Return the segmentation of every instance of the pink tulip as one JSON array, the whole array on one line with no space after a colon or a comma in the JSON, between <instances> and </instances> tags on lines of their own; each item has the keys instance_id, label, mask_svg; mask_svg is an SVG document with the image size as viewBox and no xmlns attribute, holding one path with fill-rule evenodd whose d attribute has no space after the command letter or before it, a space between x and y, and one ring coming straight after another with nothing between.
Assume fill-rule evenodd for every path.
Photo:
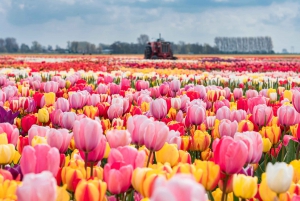
<instances>
[{"instance_id":1,"label":"pink tulip","mask_svg":"<svg viewBox=\"0 0 300 201\"><path fill-rule=\"evenodd\" d=\"M115 94L119 94L121 89L121 86L114 83L110 83L109 85L110 95Z\"/></svg>"},{"instance_id":2,"label":"pink tulip","mask_svg":"<svg viewBox=\"0 0 300 201\"><path fill-rule=\"evenodd\" d=\"M46 134L49 129L50 129L47 125L47 127L35 125L32 125L30 129L28 131L28 136L29 144L31 144L32 140L34 137L35 136L46 137Z\"/></svg>"},{"instance_id":3,"label":"pink tulip","mask_svg":"<svg viewBox=\"0 0 300 201\"><path fill-rule=\"evenodd\" d=\"M216 116L208 116L206 119L206 125L208 129L210 129L214 128L215 124Z\"/></svg>"},{"instance_id":4,"label":"pink tulip","mask_svg":"<svg viewBox=\"0 0 300 201\"><path fill-rule=\"evenodd\" d=\"M16 196L17 194L18 201L29 201L27 200L36 201L55 201L57 197L57 183L55 179L49 171L44 171L38 174L28 174L24 176L22 183L22 185L18 186L16 192Z\"/></svg>"},{"instance_id":5,"label":"pink tulip","mask_svg":"<svg viewBox=\"0 0 300 201\"><path fill-rule=\"evenodd\" d=\"M92 94L89 98L87 102L87 105L92 106L90 105L95 106L99 103L100 103L100 98L99 94Z\"/></svg>"},{"instance_id":6,"label":"pink tulip","mask_svg":"<svg viewBox=\"0 0 300 201\"><path fill-rule=\"evenodd\" d=\"M234 135L237 131L238 127L238 123L235 121L231 122L231 121L227 119L222 119L224 120L221 120L219 127L219 131L220 137L227 136L233 137Z\"/></svg>"},{"instance_id":7,"label":"pink tulip","mask_svg":"<svg viewBox=\"0 0 300 201\"><path fill-rule=\"evenodd\" d=\"M214 159L215 163L219 165L222 172L228 174L234 174L238 172L242 169L246 162L248 157L248 151L247 147L243 141L239 140L235 140L231 137L227 136L223 136L216 146L214 150Z\"/></svg>"},{"instance_id":8,"label":"pink tulip","mask_svg":"<svg viewBox=\"0 0 300 201\"><path fill-rule=\"evenodd\" d=\"M253 110L253 114L252 116L254 123L255 123L259 126L265 126L272 120L273 116L273 111L272 107L267 107L266 105L262 104L254 106Z\"/></svg>"},{"instance_id":9,"label":"pink tulip","mask_svg":"<svg viewBox=\"0 0 300 201\"><path fill-rule=\"evenodd\" d=\"M108 159L108 163L111 164L118 162L121 162L127 165L131 165L133 168L134 169L140 167L140 168L144 167L145 159L146 159L146 155L144 151L136 151L138 150L130 146L123 146L125 147L120 147L111 149Z\"/></svg>"},{"instance_id":10,"label":"pink tulip","mask_svg":"<svg viewBox=\"0 0 300 201\"><path fill-rule=\"evenodd\" d=\"M172 201L194 201L196 200L203 201L207 200L206 194L205 190L201 184L197 183L193 177L193 176L185 174L175 174L170 180L166 180L164 177L159 177L156 179L152 188L153 190L151 194L150 200L153 201L161 201L165 200Z\"/></svg>"},{"instance_id":11,"label":"pink tulip","mask_svg":"<svg viewBox=\"0 0 300 201\"><path fill-rule=\"evenodd\" d=\"M294 107L286 105L282 105L277 111L278 120L281 125L284 126L291 126L296 124L299 123L299 112L298 114Z\"/></svg>"},{"instance_id":12,"label":"pink tulip","mask_svg":"<svg viewBox=\"0 0 300 201\"><path fill-rule=\"evenodd\" d=\"M55 109L59 109L63 112L65 112L69 111L70 105L68 100L64 98L61 97L57 99L55 103Z\"/></svg>"},{"instance_id":13,"label":"pink tulip","mask_svg":"<svg viewBox=\"0 0 300 201\"><path fill-rule=\"evenodd\" d=\"M152 123L152 122L147 116L143 115L133 115L135 116L130 116L127 121L127 128L130 134L131 134L132 142L134 144L140 145L144 145L144 141L145 129L148 124Z\"/></svg>"},{"instance_id":14,"label":"pink tulip","mask_svg":"<svg viewBox=\"0 0 300 201\"><path fill-rule=\"evenodd\" d=\"M164 96L168 94L169 90L169 84L166 82L162 83L159 87L159 89L161 96Z\"/></svg>"},{"instance_id":15,"label":"pink tulip","mask_svg":"<svg viewBox=\"0 0 300 201\"><path fill-rule=\"evenodd\" d=\"M160 91L158 86L155 87L151 88L150 89L150 93L151 91L150 96L155 99L160 97L161 96Z\"/></svg>"},{"instance_id":16,"label":"pink tulip","mask_svg":"<svg viewBox=\"0 0 300 201\"><path fill-rule=\"evenodd\" d=\"M147 81L141 80L137 80L135 84L135 87L137 91L139 91L144 90L149 88L149 82Z\"/></svg>"},{"instance_id":17,"label":"pink tulip","mask_svg":"<svg viewBox=\"0 0 300 201\"><path fill-rule=\"evenodd\" d=\"M170 90L176 93L178 90L179 92L180 86L180 81L178 79L174 79L170 82L169 87L170 85Z\"/></svg>"},{"instance_id":18,"label":"pink tulip","mask_svg":"<svg viewBox=\"0 0 300 201\"><path fill-rule=\"evenodd\" d=\"M119 118L122 117L123 113L123 105L119 104L114 104L110 105L110 106L107 112L108 118L111 120L115 118Z\"/></svg>"},{"instance_id":19,"label":"pink tulip","mask_svg":"<svg viewBox=\"0 0 300 201\"><path fill-rule=\"evenodd\" d=\"M300 92L296 90L294 90L293 93L292 102L294 107L299 114L300 112Z\"/></svg>"},{"instance_id":20,"label":"pink tulip","mask_svg":"<svg viewBox=\"0 0 300 201\"><path fill-rule=\"evenodd\" d=\"M50 171L55 178L59 169L60 157L60 155L58 149L54 147L51 148L49 145L45 144L39 144L33 147L28 145L24 147L24 148L22 152L22 156L20 160L20 164L22 172L24 175L30 173L40 173L46 170Z\"/></svg>"},{"instance_id":21,"label":"pink tulip","mask_svg":"<svg viewBox=\"0 0 300 201\"><path fill-rule=\"evenodd\" d=\"M130 84L131 84L130 80L126 78L122 78L120 85L121 83L121 90L125 90L125 91L129 89L130 88Z\"/></svg>"},{"instance_id":22,"label":"pink tulip","mask_svg":"<svg viewBox=\"0 0 300 201\"><path fill-rule=\"evenodd\" d=\"M228 107L229 108L230 108L230 104L228 100L226 99L222 100L221 102L221 100L217 100L214 104L215 111L217 112L219 108L223 107L224 106Z\"/></svg>"},{"instance_id":23,"label":"pink tulip","mask_svg":"<svg viewBox=\"0 0 300 201\"><path fill-rule=\"evenodd\" d=\"M41 86L41 82L37 80L32 82L32 86L33 90L39 91L37 90L39 90Z\"/></svg>"},{"instance_id":24,"label":"pink tulip","mask_svg":"<svg viewBox=\"0 0 300 201\"><path fill-rule=\"evenodd\" d=\"M7 139L9 144L14 144L12 145L16 146L18 141L19 135L19 129L14 125L12 125L8 123L0 123L0 134L2 133L6 133Z\"/></svg>"},{"instance_id":25,"label":"pink tulip","mask_svg":"<svg viewBox=\"0 0 300 201\"><path fill-rule=\"evenodd\" d=\"M141 94L139 97L138 95L137 102L140 107L142 103L144 102L148 103L151 103L152 99L153 100L149 95L145 94Z\"/></svg>"},{"instance_id":26,"label":"pink tulip","mask_svg":"<svg viewBox=\"0 0 300 201\"><path fill-rule=\"evenodd\" d=\"M169 130L168 126L163 122L155 121L151 121L153 122L148 123L145 128L144 139L144 143L145 145L149 150L156 151L160 150L163 146L167 140L168 136Z\"/></svg>"},{"instance_id":27,"label":"pink tulip","mask_svg":"<svg viewBox=\"0 0 300 201\"><path fill-rule=\"evenodd\" d=\"M107 163L104 167L104 180L107 184L108 191L112 193L112 194L116 194L123 193L127 191L131 184L132 175L133 169L132 165L128 165L123 162L115 162L111 164Z\"/></svg>"},{"instance_id":28,"label":"pink tulip","mask_svg":"<svg viewBox=\"0 0 300 201\"><path fill-rule=\"evenodd\" d=\"M1 77L0 75L0 86L4 86L7 82L8 81L6 77L7 76L2 75Z\"/></svg>"},{"instance_id":29,"label":"pink tulip","mask_svg":"<svg viewBox=\"0 0 300 201\"><path fill-rule=\"evenodd\" d=\"M52 125L57 126L61 125L60 124L60 117L63 113L61 109L57 109L53 111L50 115L50 119L52 123Z\"/></svg>"},{"instance_id":30,"label":"pink tulip","mask_svg":"<svg viewBox=\"0 0 300 201\"><path fill-rule=\"evenodd\" d=\"M239 122L243 120L246 120L247 116L247 114L245 110L244 110L238 109L240 110L235 110L231 111L230 115L230 119L231 121L235 121Z\"/></svg>"},{"instance_id":31,"label":"pink tulip","mask_svg":"<svg viewBox=\"0 0 300 201\"><path fill-rule=\"evenodd\" d=\"M233 95L235 100L237 100L243 96L243 92L242 88L235 88L233 91Z\"/></svg>"},{"instance_id":32,"label":"pink tulip","mask_svg":"<svg viewBox=\"0 0 300 201\"><path fill-rule=\"evenodd\" d=\"M99 84L99 85L96 90L98 93L99 94L107 94L108 90L108 86L104 84Z\"/></svg>"},{"instance_id":33,"label":"pink tulip","mask_svg":"<svg viewBox=\"0 0 300 201\"><path fill-rule=\"evenodd\" d=\"M188 107L186 115L186 119L190 124L195 125L199 125L206 121L206 109L204 107L197 105L193 105L189 107Z\"/></svg>"},{"instance_id":34,"label":"pink tulip","mask_svg":"<svg viewBox=\"0 0 300 201\"><path fill-rule=\"evenodd\" d=\"M248 132L239 133L239 132L234 135L234 139L237 140L241 140L246 144L248 151L248 155L247 160L246 162L250 164L254 164L259 162L261 158L263 150L263 142L260 133L252 131Z\"/></svg>"},{"instance_id":35,"label":"pink tulip","mask_svg":"<svg viewBox=\"0 0 300 201\"><path fill-rule=\"evenodd\" d=\"M179 110L176 115L176 121L178 122L182 122L183 120L183 112L180 110Z\"/></svg>"},{"instance_id":36,"label":"pink tulip","mask_svg":"<svg viewBox=\"0 0 300 201\"><path fill-rule=\"evenodd\" d=\"M182 141L182 137L181 139L180 134L178 131L170 130L168 135L167 142L170 144L176 144L178 149L180 149Z\"/></svg>"},{"instance_id":37,"label":"pink tulip","mask_svg":"<svg viewBox=\"0 0 300 201\"><path fill-rule=\"evenodd\" d=\"M231 89L227 87L224 88L225 94L224 98L225 97L227 99L229 99L231 95Z\"/></svg>"},{"instance_id":38,"label":"pink tulip","mask_svg":"<svg viewBox=\"0 0 300 201\"><path fill-rule=\"evenodd\" d=\"M160 98L153 100L150 104L150 111L153 117L159 120L160 120L166 116L167 114L167 105L166 101L162 98Z\"/></svg>"},{"instance_id":39,"label":"pink tulip","mask_svg":"<svg viewBox=\"0 0 300 201\"><path fill-rule=\"evenodd\" d=\"M5 103L6 99L6 93L4 93L0 88L0 101L3 103Z\"/></svg>"},{"instance_id":40,"label":"pink tulip","mask_svg":"<svg viewBox=\"0 0 300 201\"><path fill-rule=\"evenodd\" d=\"M130 133L126 130L121 130L113 129L115 130L111 130L106 133L107 140L111 148L116 148L120 146L124 146L129 145L131 141L131 137Z\"/></svg>"},{"instance_id":41,"label":"pink tulip","mask_svg":"<svg viewBox=\"0 0 300 201\"><path fill-rule=\"evenodd\" d=\"M77 115L73 112L65 112L60 115L59 123L60 121L60 126L63 128L65 128L69 130L72 130L74 123L77 119Z\"/></svg>"},{"instance_id":42,"label":"pink tulip","mask_svg":"<svg viewBox=\"0 0 300 201\"><path fill-rule=\"evenodd\" d=\"M101 137L103 134L102 126L101 125L98 121L90 119L91 118L84 118L79 121L77 120L74 122L73 131L74 138L76 147L80 150L86 152L90 152L94 150L96 148L100 141Z\"/></svg>"},{"instance_id":43,"label":"pink tulip","mask_svg":"<svg viewBox=\"0 0 300 201\"><path fill-rule=\"evenodd\" d=\"M171 107L177 110L179 110L181 106L181 99L179 98L171 98Z\"/></svg>"},{"instance_id":44,"label":"pink tulip","mask_svg":"<svg viewBox=\"0 0 300 201\"><path fill-rule=\"evenodd\" d=\"M258 92L255 90L247 90L246 93L246 97L247 99L257 97L258 96Z\"/></svg>"},{"instance_id":45,"label":"pink tulip","mask_svg":"<svg viewBox=\"0 0 300 201\"><path fill-rule=\"evenodd\" d=\"M52 147L56 147L59 151L60 153L64 154L67 150L70 143L71 139L73 135L73 133L68 133L70 132L66 129L56 129L50 128L47 132L46 136L47 138L47 143Z\"/></svg>"},{"instance_id":46,"label":"pink tulip","mask_svg":"<svg viewBox=\"0 0 300 201\"><path fill-rule=\"evenodd\" d=\"M198 92L200 95L200 99L203 99L203 101L206 97L207 96L206 89L203 85L197 85L194 87L194 91Z\"/></svg>"},{"instance_id":47,"label":"pink tulip","mask_svg":"<svg viewBox=\"0 0 300 201\"><path fill-rule=\"evenodd\" d=\"M190 98L185 94L180 97L181 101L181 108L180 108L184 113L187 109L187 106L190 101Z\"/></svg>"},{"instance_id":48,"label":"pink tulip","mask_svg":"<svg viewBox=\"0 0 300 201\"><path fill-rule=\"evenodd\" d=\"M228 107L224 106L220 108L219 108L217 112L216 113L216 117L218 120L229 119L230 119L230 109Z\"/></svg>"},{"instance_id":49,"label":"pink tulip","mask_svg":"<svg viewBox=\"0 0 300 201\"><path fill-rule=\"evenodd\" d=\"M53 81L47 81L44 86L44 91L47 93L51 92L56 93L57 93L59 85L57 82Z\"/></svg>"},{"instance_id":50,"label":"pink tulip","mask_svg":"<svg viewBox=\"0 0 300 201\"><path fill-rule=\"evenodd\" d=\"M71 108L76 109L82 109L85 104L85 100L86 102L84 95L82 93L78 92L75 92L70 95L68 100Z\"/></svg>"},{"instance_id":51,"label":"pink tulip","mask_svg":"<svg viewBox=\"0 0 300 201\"><path fill-rule=\"evenodd\" d=\"M7 86L3 88L2 87L2 91L6 94L6 100L8 100L13 97L18 95L18 90L16 86Z\"/></svg>"},{"instance_id":52,"label":"pink tulip","mask_svg":"<svg viewBox=\"0 0 300 201\"><path fill-rule=\"evenodd\" d=\"M258 97L251 98L250 97L247 101L248 108L251 114L253 114L254 105L255 106L261 104L266 104L266 100L265 97L260 96L256 96Z\"/></svg>"},{"instance_id":53,"label":"pink tulip","mask_svg":"<svg viewBox=\"0 0 300 201\"><path fill-rule=\"evenodd\" d=\"M106 149L106 145L107 141L104 135L103 134L100 138L100 140L98 144L94 150L88 153L88 160L86 161L91 162L97 163L103 159ZM80 155L83 159L85 157L85 153L82 151L80 151Z\"/></svg>"}]
</instances>

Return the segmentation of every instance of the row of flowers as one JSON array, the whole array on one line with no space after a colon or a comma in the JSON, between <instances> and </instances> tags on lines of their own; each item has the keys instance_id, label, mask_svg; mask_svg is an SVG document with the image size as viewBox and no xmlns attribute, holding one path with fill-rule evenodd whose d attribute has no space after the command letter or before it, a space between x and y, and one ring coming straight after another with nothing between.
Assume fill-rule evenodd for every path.
<instances>
[{"instance_id":1,"label":"row of flowers","mask_svg":"<svg viewBox=\"0 0 300 201\"><path fill-rule=\"evenodd\" d=\"M84 57L80 58L71 56L69 57L59 58L53 57L51 62L47 62L47 58L44 58L45 61L40 61L36 62L27 57L4 57L0 58L0 68L12 67L16 68L25 67L29 67L33 72L48 71L54 70L59 71L63 71L73 69L76 71L82 70L89 71L110 71L118 69L121 67L141 69L147 68L164 69L178 69L201 70L208 71L221 70L225 70L242 72L246 71L255 72L271 72L275 71L290 72L299 72L300 64L299 58L290 59L285 57L257 58L253 57L240 59L241 58L221 58L215 57L211 58L195 57L183 57L177 61L166 61L146 60L142 60L138 57L115 56L115 57L102 56L96 57ZM56 58L58 62L53 62Z\"/></svg>"},{"instance_id":2,"label":"row of flowers","mask_svg":"<svg viewBox=\"0 0 300 201\"><path fill-rule=\"evenodd\" d=\"M14 200L161 200L233 200L237 198L265 200L294 200L299 199L299 155L300 91L287 76L284 80L273 79L272 82L257 78L240 82L236 80L234 82L224 81L207 80L209 73L197 79L192 76L187 79L180 77L156 74L152 76L116 72L91 76L87 73L64 74L54 74L33 73L27 77L3 75L0 78L0 162L2 169L0 173L0 198Z\"/></svg>"}]
</instances>

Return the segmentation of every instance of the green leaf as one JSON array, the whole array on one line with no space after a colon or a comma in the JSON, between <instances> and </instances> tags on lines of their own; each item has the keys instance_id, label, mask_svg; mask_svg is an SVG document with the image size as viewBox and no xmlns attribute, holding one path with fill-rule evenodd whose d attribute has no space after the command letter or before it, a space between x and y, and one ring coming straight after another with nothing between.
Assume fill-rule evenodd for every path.
<instances>
[{"instance_id":1,"label":"green leaf","mask_svg":"<svg viewBox=\"0 0 300 201\"><path fill-rule=\"evenodd\" d=\"M296 152L298 143L292 140L291 139L286 147L287 151L287 152L285 156L284 162L288 163L288 164L292 161L296 159Z\"/></svg>"}]
</instances>

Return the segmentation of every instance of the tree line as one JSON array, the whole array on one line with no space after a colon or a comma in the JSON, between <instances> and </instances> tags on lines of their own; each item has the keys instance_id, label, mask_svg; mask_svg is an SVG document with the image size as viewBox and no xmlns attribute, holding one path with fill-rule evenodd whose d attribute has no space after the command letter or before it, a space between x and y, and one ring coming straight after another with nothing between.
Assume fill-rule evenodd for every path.
<instances>
[{"instance_id":1,"label":"tree line","mask_svg":"<svg viewBox=\"0 0 300 201\"><path fill-rule=\"evenodd\" d=\"M117 41L111 44L107 44L99 43L98 45L85 41L68 41L66 48L59 47L57 44L54 49L51 45L45 46L42 45L38 42L34 40L30 46L24 43L19 45L14 37L8 37L4 39L0 38L0 53L61 53L84 54L143 54L146 46L149 41L155 41L150 39L149 36L145 34L141 34L137 39L137 43L132 43ZM240 38L216 37L214 47L208 44L190 43L186 43L182 41L175 43L171 42L172 49L174 54L209 54L232 53L274 53L273 50L272 39L269 37L256 37Z\"/></svg>"},{"instance_id":2,"label":"tree line","mask_svg":"<svg viewBox=\"0 0 300 201\"><path fill-rule=\"evenodd\" d=\"M272 38L267 36L265 37L216 37L215 39L215 43L220 52L227 53L251 53L249 54L257 53L261 54L274 53L273 48Z\"/></svg>"}]
</instances>

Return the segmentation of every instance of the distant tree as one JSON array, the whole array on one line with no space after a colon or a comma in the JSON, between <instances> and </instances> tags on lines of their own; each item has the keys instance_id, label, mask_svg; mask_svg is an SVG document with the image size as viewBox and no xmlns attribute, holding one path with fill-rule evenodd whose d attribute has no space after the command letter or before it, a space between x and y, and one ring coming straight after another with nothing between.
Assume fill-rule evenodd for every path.
<instances>
[{"instance_id":1,"label":"distant tree","mask_svg":"<svg viewBox=\"0 0 300 201\"><path fill-rule=\"evenodd\" d=\"M50 45L48 45L47 50L47 51L52 52L53 50L52 46Z\"/></svg>"},{"instance_id":2,"label":"distant tree","mask_svg":"<svg viewBox=\"0 0 300 201\"><path fill-rule=\"evenodd\" d=\"M146 45L147 43L148 41L149 43L149 36L145 34L142 34L137 38L138 44L142 45Z\"/></svg>"},{"instance_id":3,"label":"distant tree","mask_svg":"<svg viewBox=\"0 0 300 201\"><path fill-rule=\"evenodd\" d=\"M11 53L18 52L19 48L18 44L17 43L15 38L13 38L9 37L5 39L5 45L7 52Z\"/></svg>"},{"instance_id":4,"label":"distant tree","mask_svg":"<svg viewBox=\"0 0 300 201\"><path fill-rule=\"evenodd\" d=\"M35 53L39 53L42 52L42 45L36 41L34 41L32 42L31 51Z\"/></svg>"},{"instance_id":5,"label":"distant tree","mask_svg":"<svg viewBox=\"0 0 300 201\"><path fill-rule=\"evenodd\" d=\"M30 51L30 50L29 46L23 43L22 43L20 47L20 52L23 53L29 53Z\"/></svg>"},{"instance_id":6,"label":"distant tree","mask_svg":"<svg viewBox=\"0 0 300 201\"><path fill-rule=\"evenodd\" d=\"M0 52L7 52L5 44L5 40L1 38L0 39Z\"/></svg>"}]
</instances>

